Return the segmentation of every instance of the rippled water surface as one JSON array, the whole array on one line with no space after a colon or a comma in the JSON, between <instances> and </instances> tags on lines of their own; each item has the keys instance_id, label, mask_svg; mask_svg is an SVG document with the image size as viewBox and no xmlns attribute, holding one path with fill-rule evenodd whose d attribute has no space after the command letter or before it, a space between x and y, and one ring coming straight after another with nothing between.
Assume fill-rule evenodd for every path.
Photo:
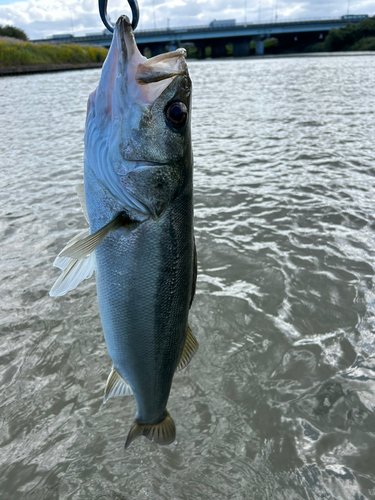
<instances>
[{"instance_id":1,"label":"rippled water surface","mask_svg":"<svg viewBox=\"0 0 375 500\"><path fill-rule=\"evenodd\" d=\"M125 452L122 446L135 412L134 398L115 398L102 406L103 389L111 366L102 333L93 278L62 298L52 298L47 294L59 272L51 265L58 250L86 224L73 188L83 177L83 140L86 100L99 79L99 70L0 78L0 181L1 185L0 324L0 490L2 499L175 500L215 499L252 500L275 499L375 499L375 272L374 149L375 127L375 60L370 56L353 57L210 61L189 63L194 86L193 142L195 157L195 222L199 269L197 293L189 322L201 346L190 366L175 377L168 407L177 425L177 442L163 449L141 437Z\"/></svg>"}]
</instances>

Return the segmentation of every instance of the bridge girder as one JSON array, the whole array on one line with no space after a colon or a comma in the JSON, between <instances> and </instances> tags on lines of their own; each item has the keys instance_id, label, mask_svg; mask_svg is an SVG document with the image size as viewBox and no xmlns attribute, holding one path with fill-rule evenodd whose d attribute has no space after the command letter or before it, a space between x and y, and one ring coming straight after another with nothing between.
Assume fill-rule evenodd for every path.
<instances>
[{"instance_id":1,"label":"bridge girder","mask_svg":"<svg viewBox=\"0 0 375 500\"><path fill-rule=\"evenodd\" d=\"M239 25L213 28L207 27L180 28L160 30L136 31L135 38L142 52L146 47L150 49L153 56L164 51L166 47L176 47L180 45L189 44L196 45L199 56L204 57L205 47L210 46L212 50L212 57L225 57L225 45L229 43L233 44L233 56L248 56L250 40L258 41L267 38L274 37L278 39L281 46L293 46L317 42L322 40L332 28L338 28L346 25L348 21L341 19L334 20L319 20L292 22ZM89 35L81 37L74 37L43 40L34 40L35 42L54 43L58 44L67 43L76 43L109 47L112 39L112 34L108 35ZM260 42L257 52L261 52Z\"/></svg>"}]
</instances>

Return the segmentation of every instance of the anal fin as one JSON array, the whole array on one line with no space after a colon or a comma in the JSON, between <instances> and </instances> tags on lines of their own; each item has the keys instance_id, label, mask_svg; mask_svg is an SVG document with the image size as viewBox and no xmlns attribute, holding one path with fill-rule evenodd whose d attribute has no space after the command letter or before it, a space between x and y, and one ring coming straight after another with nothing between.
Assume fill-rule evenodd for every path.
<instances>
[{"instance_id":1,"label":"anal fin","mask_svg":"<svg viewBox=\"0 0 375 500\"><path fill-rule=\"evenodd\" d=\"M178 365L176 369L176 372L184 369L190 362L193 357L197 351L199 347L198 342L194 336L189 326L188 326L187 330L187 334L183 351Z\"/></svg>"},{"instance_id":2,"label":"anal fin","mask_svg":"<svg viewBox=\"0 0 375 500\"><path fill-rule=\"evenodd\" d=\"M130 387L113 367L107 381L104 396L103 403L106 403L107 400L112 397L132 395L133 393Z\"/></svg>"}]
</instances>

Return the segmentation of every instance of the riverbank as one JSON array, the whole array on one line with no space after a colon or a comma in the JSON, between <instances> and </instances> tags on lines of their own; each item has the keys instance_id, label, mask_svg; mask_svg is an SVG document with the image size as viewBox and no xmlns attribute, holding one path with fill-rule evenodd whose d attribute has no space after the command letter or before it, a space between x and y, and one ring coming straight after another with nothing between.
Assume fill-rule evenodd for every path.
<instances>
[{"instance_id":1,"label":"riverbank","mask_svg":"<svg viewBox=\"0 0 375 500\"><path fill-rule=\"evenodd\" d=\"M15 76L20 75L53 72L92 69L97 68L101 68L105 58L107 51L99 47L84 47L83 50L91 49L91 55L96 54L96 57L103 60L98 61L80 62L63 62L36 64L15 64L1 67L1 45L5 37L0 37L0 76ZM255 60L262 59L285 58L303 58L326 57L367 56L375 56L375 51L343 51L341 52L311 52L276 54L267 54L260 56L251 55L245 58ZM76 47L82 50L81 46L66 45L57 47L49 45L52 49L65 47L69 49ZM231 56L223 58L219 60L229 60L234 58ZM25 43L18 40L10 43L19 44ZM211 60L211 58L206 58L206 60ZM43 46L45 51L46 45Z\"/></svg>"},{"instance_id":2,"label":"riverbank","mask_svg":"<svg viewBox=\"0 0 375 500\"><path fill-rule=\"evenodd\" d=\"M88 69L101 67L107 54L107 50L101 47L89 46L71 45L35 44L27 42L22 42L15 39L11 40L7 37L0 38L0 76L17 75L24 74L49 72Z\"/></svg>"},{"instance_id":3,"label":"riverbank","mask_svg":"<svg viewBox=\"0 0 375 500\"><path fill-rule=\"evenodd\" d=\"M375 56L375 51L343 51L341 52L306 52L298 53L272 54L267 54L259 56L254 56L258 59L279 58L303 58L326 57L335 57L358 56Z\"/></svg>"},{"instance_id":4,"label":"riverbank","mask_svg":"<svg viewBox=\"0 0 375 500\"><path fill-rule=\"evenodd\" d=\"M14 66L6 68L0 68L0 76L15 76L19 75L52 72L79 70L98 68L101 68L103 63L102 62L98 63L92 62L93 63L70 64L58 64L40 65L18 66Z\"/></svg>"}]
</instances>

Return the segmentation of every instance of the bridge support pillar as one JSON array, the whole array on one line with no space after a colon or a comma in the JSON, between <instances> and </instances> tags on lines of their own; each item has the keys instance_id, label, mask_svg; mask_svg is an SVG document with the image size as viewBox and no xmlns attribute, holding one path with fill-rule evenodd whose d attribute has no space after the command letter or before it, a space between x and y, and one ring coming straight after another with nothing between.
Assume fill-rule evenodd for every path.
<instances>
[{"instance_id":1,"label":"bridge support pillar","mask_svg":"<svg viewBox=\"0 0 375 500\"><path fill-rule=\"evenodd\" d=\"M255 54L258 55L263 55L264 53L264 44L263 40L257 39L256 41Z\"/></svg>"},{"instance_id":2,"label":"bridge support pillar","mask_svg":"<svg viewBox=\"0 0 375 500\"><path fill-rule=\"evenodd\" d=\"M214 45L212 45L212 57L215 58L226 57L225 44L223 39L223 43L218 43Z\"/></svg>"},{"instance_id":3,"label":"bridge support pillar","mask_svg":"<svg viewBox=\"0 0 375 500\"><path fill-rule=\"evenodd\" d=\"M245 57L250 55L250 42L247 40L241 40L243 41L233 42L233 56L236 57Z\"/></svg>"}]
</instances>

